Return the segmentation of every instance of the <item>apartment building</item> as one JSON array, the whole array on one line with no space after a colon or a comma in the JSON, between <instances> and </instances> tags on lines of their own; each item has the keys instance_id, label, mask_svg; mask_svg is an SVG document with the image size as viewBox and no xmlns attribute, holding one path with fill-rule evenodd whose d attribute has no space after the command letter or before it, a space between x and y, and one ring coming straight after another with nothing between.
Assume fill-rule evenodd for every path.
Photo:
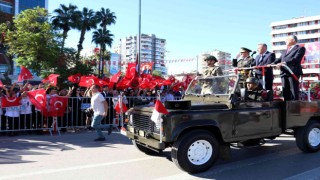
<instances>
[{"instance_id":1,"label":"apartment building","mask_svg":"<svg viewBox=\"0 0 320 180\"><path fill-rule=\"evenodd\" d=\"M320 42L320 15L316 16L304 17L301 17L283 21L273 22L271 24L271 34L272 38L271 41L272 45L271 50L275 53L278 58L281 54L286 48L285 41L287 36L290 35L296 35L298 38L298 43L304 43Z\"/></svg>"},{"instance_id":2,"label":"apartment building","mask_svg":"<svg viewBox=\"0 0 320 180\"><path fill-rule=\"evenodd\" d=\"M164 61L166 50L165 46L166 44L166 40L158 37L156 35L152 34L141 34L141 58L140 63L147 62L153 62L153 70L157 70L162 72L163 76L167 74L167 69L165 65ZM130 37L122 38L121 37L120 42L114 49L115 53L117 53L121 55L121 71L125 71L127 62L135 62L136 60L139 44L138 39L137 41L137 36L128 36Z\"/></svg>"}]
</instances>

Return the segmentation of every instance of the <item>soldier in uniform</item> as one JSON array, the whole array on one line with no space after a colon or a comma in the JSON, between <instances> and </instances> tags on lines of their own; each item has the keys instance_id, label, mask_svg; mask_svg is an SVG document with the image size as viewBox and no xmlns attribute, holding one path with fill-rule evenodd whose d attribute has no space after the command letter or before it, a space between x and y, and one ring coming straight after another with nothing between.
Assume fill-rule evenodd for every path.
<instances>
[{"instance_id":1,"label":"soldier in uniform","mask_svg":"<svg viewBox=\"0 0 320 180\"><path fill-rule=\"evenodd\" d=\"M241 47L240 51L239 58L235 59L233 59L233 66L239 68L251 67L254 61L254 59L249 55L251 51L250 49L243 47ZM250 70L242 70L238 73L242 75L240 78L240 83L241 88L244 88L245 86L245 81L248 77L252 77L252 71Z\"/></svg>"},{"instance_id":2,"label":"soldier in uniform","mask_svg":"<svg viewBox=\"0 0 320 180\"><path fill-rule=\"evenodd\" d=\"M259 79L258 79L254 77L249 77L246 81L247 88L247 92L245 96L245 100L248 101L254 101L261 102L270 100L270 93L273 93L262 89L261 88L259 85Z\"/></svg>"},{"instance_id":3,"label":"soldier in uniform","mask_svg":"<svg viewBox=\"0 0 320 180\"><path fill-rule=\"evenodd\" d=\"M221 68L222 67L217 66L216 64L218 61L215 56L208 56L205 60L207 63L207 68L205 70L203 75L206 77L207 76L219 76L223 75Z\"/></svg>"}]
</instances>

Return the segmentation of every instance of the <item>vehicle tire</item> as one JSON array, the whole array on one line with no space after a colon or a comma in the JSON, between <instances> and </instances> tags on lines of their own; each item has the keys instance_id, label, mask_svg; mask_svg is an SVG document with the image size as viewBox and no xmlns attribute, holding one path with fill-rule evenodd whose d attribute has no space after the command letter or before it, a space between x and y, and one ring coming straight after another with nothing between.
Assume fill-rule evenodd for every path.
<instances>
[{"instance_id":1,"label":"vehicle tire","mask_svg":"<svg viewBox=\"0 0 320 180\"><path fill-rule=\"evenodd\" d=\"M306 126L298 128L296 131L295 135L296 139L296 143L299 149L304 152L307 153L311 153L316 152L320 150L320 123L316 121L310 121Z\"/></svg>"},{"instance_id":2,"label":"vehicle tire","mask_svg":"<svg viewBox=\"0 0 320 180\"><path fill-rule=\"evenodd\" d=\"M217 159L219 155L219 150L220 150L218 142L213 134L205 130L195 130L186 134L181 137L173 144L171 153L172 161L181 169L189 173L196 173L204 171L210 168Z\"/></svg>"},{"instance_id":3,"label":"vehicle tire","mask_svg":"<svg viewBox=\"0 0 320 180\"><path fill-rule=\"evenodd\" d=\"M141 145L135 142L137 141L133 140L132 141L133 145L140 151L144 153L149 155L154 154L156 154L156 152Z\"/></svg>"}]
</instances>

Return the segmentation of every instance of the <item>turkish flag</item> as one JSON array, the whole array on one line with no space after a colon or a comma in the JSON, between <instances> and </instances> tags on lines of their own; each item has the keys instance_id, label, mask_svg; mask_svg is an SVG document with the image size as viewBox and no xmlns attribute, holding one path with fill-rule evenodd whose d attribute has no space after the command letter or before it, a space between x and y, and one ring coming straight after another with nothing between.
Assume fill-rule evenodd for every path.
<instances>
[{"instance_id":1,"label":"turkish flag","mask_svg":"<svg viewBox=\"0 0 320 180\"><path fill-rule=\"evenodd\" d=\"M81 74L79 73L72 75L68 77L68 80L73 83L79 83L80 82Z\"/></svg>"},{"instance_id":2,"label":"turkish flag","mask_svg":"<svg viewBox=\"0 0 320 180\"><path fill-rule=\"evenodd\" d=\"M51 116L59 117L64 116L64 114L66 110L68 102L68 98L66 97L56 96L54 96L50 98L49 105L49 111L48 115Z\"/></svg>"},{"instance_id":3,"label":"turkish flag","mask_svg":"<svg viewBox=\"0 0 320 180\"><path fill-rule=\"evenodd\" d=\"M4 97L6 96L2 97L2 108L11 107L19 106L21 105L20 103L21 97Z\"/></svg>"},{"instance_id":4,"label":"turkish flag","mask_svg":"<svg viewBox=\"0 0 320 180\"><path fill-rule=\"evenodd\" d=\"M120 113L121 111L120 101L118 101L114 109L115 109L117 113ZM125 104L126 103L122 102L122 113L125 113L128 109Z\"/></svg>"},{"instance_id":5,"label":"turkish flag","mask_svg":"<svg viewBox=\"0 0 320 180\"><path fill-rule=\"evenodd\" d=\"M121 75L121 71L119 71L119 72L112 76L110 80L110 82L117 83L118 82Z\"/></svg>"},{"instance_id":6,"label":"turkish flag","mask_svg":"<svg viewBox=\"0 0 320 180\"><path fill-rule=\"evenodd\" d=\"M46 78L41 81L44 83L45 83L49 84L53 86L56 86L57 84L57 77L61 76L58 74L51 74Z\"/></svg>"},{"instance_id":7,"label":"turkish flag","mask_svg":"<svg viewBox=\"0 0 320 180\"><path fill-rule=\"evenodd\" d=\"M19 75L18 76L18 81L20 82L26 80L32 79L33 77L31 73L28 69L23 66L21 66L21 71Z\"/></svg>"},{"instance_id":8,"label":"turkish flag","mask_svg":"<svg viewBox=\"0 0 320 180\"><path fill-rule=\"evenodd\" d=\"M128 63L127 69L125 77L128 79L132 79L132 78L137 76L136 65L138 64L134 63Z\"/></svg>"},{"instance_id":9,"label":"turkish flag","mask_svg":"<svg viewBox=\"0 0 320 180\"><path fill-rule=\"evenodd\" d=\"M84 87L90 87L95 84L97 83L98 79L97 77L93 76L82 76L80 79L79 86Z\"/></svg>"},{"instance_id":10,"label":"turkish flag","mask_svg":"<svg viewBox=\"0 0 320 180\"><path fill-rule=\"evenodd\" d=\"M98 85L101 87L106 86L110 85L109 84L106 80L98 79L96 83Z\"/></svg>"},{"instance_id":11,"label":"turkish flag","mask_svg":"<svg viewBox=\"0 0 320 180\"><path fill-rule=\"evenodd\" d=\"M155 107L152 114L151 119L153 121L156 123L159 123L160 118L162 114L167 114L169 113L162 103L160 102L162 101L156 100Z\"/></svg>"},{"instance_id":12,"label":"turkish flag","mask_svg":"<svg viewBox=\"0 0 320 180\"><path fill-rule=\"evenodd\" d=\"M44 89L37 89L39 90L29 91L27 92L28 98L29 96L30 101L35 107L35 108L39 110L44 114L48 113L47 112L46 103L46 90Z\"/></svg>"},{"instance_id":13,"label":"turkish flag","mask_svg":"<svg viewBox=\"0 0 320 180\"><path fill-rule=\"evenodd\" d=\"M3 84L1 80L0 81L0 86L2 89L3 85Z\"/></svg>"}]
</instances>

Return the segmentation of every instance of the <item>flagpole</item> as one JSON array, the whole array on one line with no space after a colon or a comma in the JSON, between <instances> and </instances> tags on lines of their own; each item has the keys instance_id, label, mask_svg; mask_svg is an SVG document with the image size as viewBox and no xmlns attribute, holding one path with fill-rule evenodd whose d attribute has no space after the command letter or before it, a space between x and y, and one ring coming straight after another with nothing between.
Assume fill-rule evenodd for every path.
<instances>
[{"instance_id":1,"label":"flagpole","mask_svg":"<svg viewBox=\"0 0 320 180\"><path fill-rule=\"evenodd\" d=\"M122 128L124 124L123 123L123 102L122 104L123 100L123 92L120 92L120 96L119 101L120 105L119 103L120 107L120 119L121 123L120 121L121 125L121 129Z\"/></svg>"},{"instance_id":2,"label":"flagpole","mask_svg":"<svg viewBox=\"0 0 320 180\"><path fill-rule=\"evenodd\" d=\"M139 44L138 49L138 69L137 71L139 75L140 73L140 68L141 52L141 0L139 0L139 19L138 32L139 30L138 40L137 44Z\"/></svg>"}]
</instances>

